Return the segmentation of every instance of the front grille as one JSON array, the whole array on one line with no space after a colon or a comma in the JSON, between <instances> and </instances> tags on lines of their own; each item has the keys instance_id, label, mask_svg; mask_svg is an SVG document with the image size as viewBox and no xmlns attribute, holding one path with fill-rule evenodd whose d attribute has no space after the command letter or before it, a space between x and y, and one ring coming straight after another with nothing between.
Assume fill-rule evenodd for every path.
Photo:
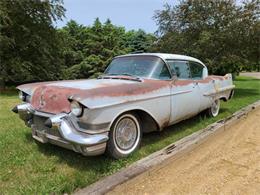
<instances>
[{"instance_id":1,"label":"front grille","mask_svg":"<svg viewBox=\"0 0 260 195\"><path fill-rule=\"evenodd\" d=\"M35 127L36 130L39 131L43 131L48 134L59 137L61 137L61 136L58 130L49 128L44 125L45 121L49 118L46 117L34 115L33 118L33 123Z\"/></svg>"}]
</instances>

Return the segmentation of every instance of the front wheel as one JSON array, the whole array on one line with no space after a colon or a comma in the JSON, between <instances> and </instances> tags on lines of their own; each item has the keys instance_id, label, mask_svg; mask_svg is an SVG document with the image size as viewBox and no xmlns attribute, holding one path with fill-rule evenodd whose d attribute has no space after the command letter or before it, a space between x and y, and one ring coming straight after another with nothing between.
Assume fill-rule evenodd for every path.
<instances>
[{"instance_id":1,"label":"front wheel","mask_svg":"<svg viewBox=\"0 0 260 195\"><path fill-rule=\"evenodd\" d=\"M109 133L109 139L107 144L106 153L110 156L114 158L118 159L129 156L132 153L139 147L141 140L142 136L142 132L139 117L136 115L132 113L127 113L122 115L121 115L114 123Z\"/></svg>"},{"instance_id":2,"label":"front wheel","mask_svg":"<svg viewBox=\"0 0 260 195\"><path fill-rule=\"evenodd\" d=\"M208 112L209 116L214 117L215 117L219 114L220 106L220 99L216 99L216 101L215 99L211 106L208 110Z\"/></svg>"}]
</instances>

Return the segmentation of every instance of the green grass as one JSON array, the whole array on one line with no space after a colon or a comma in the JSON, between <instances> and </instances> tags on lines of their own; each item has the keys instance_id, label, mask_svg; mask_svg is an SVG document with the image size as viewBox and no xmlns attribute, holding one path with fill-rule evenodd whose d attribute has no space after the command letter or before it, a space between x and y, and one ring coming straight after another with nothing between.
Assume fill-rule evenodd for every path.
<instances>
[{"instance_id":1,"label":"green grass","mask_svg":"<svg viewBox=\"0 0 260 195\"><path fill-rule=\"evenodd\" d=\"M98 180L102 177L109 175L130 164L170 144L181 138L201 129L214 122L230 115L241 108L260 99L260 80L243 77L238 77L235 82L236 88L234 99L226 103L224 101L221 105L221 110L219 116L215 118L209 118L201 114L193 118L172 126L161 132L156 132L144 135L142 143L141 149L128 158L120 160L113 160L105 156L91 157L84 157L79 154L73 152L50 144L36 144L31 136L31 132L18 117L18 116L10 111L13 106L19 103L16 92L10 91L0 94L0 190L2 194L39 194L54 193L59 194L72 192L77 188L84 187Z\"/></svg>"}]
</instances>

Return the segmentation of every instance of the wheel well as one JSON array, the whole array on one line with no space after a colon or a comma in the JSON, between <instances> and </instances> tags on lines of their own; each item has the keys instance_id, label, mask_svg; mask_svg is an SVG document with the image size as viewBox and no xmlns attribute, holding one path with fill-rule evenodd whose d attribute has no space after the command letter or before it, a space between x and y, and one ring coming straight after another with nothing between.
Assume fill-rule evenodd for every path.
<instances>
[{"instance_id":1,"label":"wheel well","mask_svg":"<svg viewBox=\"0 0 260 195\"><path fill-rule=\"evenodd\" d=\"M229 95L227 96L229 97L225 97L225 96L220 98L220 100L223 100L225 102L229 100L233 97L234 93L234 89L232 89Z\"/></svg>"},{"instance_id":2,"label":"wheel well","mask_svg":"<svg viewBox=\"0 0 260 195\"><path fill-rule=\"evenodd\" d=\"M145 133L155 131L159 129L159 125L158 124L152 116L146 112L142 110L133 110L130 112L133 112L137 114L141 121L142 131Z\"/></svg>"},{"instance_id":3,"label":"wheel well","mask_svg":"<svg viewBox=\"0 0 260 195\"><path fill-rule=\"evenodd\" d=\"M123 112L115 118L111 124L111 126L113 125L118 118L122 115L126 113L131 113L136 114L139 118L141 122L142 131L145 133L146 133L159 130L159 125L156 121L150 114L143 110L138 109L134 109L132 110L128 110Z\"/></svg>"},{"instance_id":4,"label":"wheel well","mask_svg":"<svg viewBox=\"0 0 260 195\"><path fill-rule=\"evenodd\" d=\"M158 130L159 129L159 125L152 116L148 113L142 110L136 109L134 110L129 110L122 113L117 117L116 118L113 122L112 124L114 124L115 121L122 115L126 113L131 113L136 114L139 118L141 122L142 131L145 133L146 133Z\"/></svg>"},{"instance_id":5,"label":"wheel well","mask_svg":"<svg viewBox=\"0 0 260 195\"><path fill-rule=\"evenodd\" d=\"M225 103L227 100L227 98L225 97L221 97L220 100L223 100Z\"/></svg>"}]
</instances>

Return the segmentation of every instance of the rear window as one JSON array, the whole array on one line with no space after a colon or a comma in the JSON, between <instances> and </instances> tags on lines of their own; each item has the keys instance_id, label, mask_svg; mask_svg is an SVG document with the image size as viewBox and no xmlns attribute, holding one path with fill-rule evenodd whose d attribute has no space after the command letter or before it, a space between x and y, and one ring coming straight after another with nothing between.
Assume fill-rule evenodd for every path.
<instances>
[{"instance_id":1,"label":"rear window","mask_svg":"<svg viewBox=\"0 0 260 195\"><path fill-rule=\"evenodd\" d=\"M194 79L202 79L203 75L203 68L204 68L201 64L194 62L189 62L190 64L191 77Z\"/></svg>"}]
</instances>

